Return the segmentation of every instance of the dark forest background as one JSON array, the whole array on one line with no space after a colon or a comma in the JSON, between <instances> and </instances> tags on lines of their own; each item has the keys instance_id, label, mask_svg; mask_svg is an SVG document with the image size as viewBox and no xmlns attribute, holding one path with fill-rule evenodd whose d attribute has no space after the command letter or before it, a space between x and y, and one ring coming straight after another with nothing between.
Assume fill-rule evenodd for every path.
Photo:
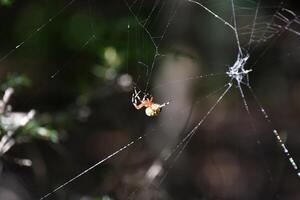
<instances>
[{"instance_id":1,"label":"dark forest background","mask_svg":"<svg viewBox=\"0 0 300 200\"><path fill-rule=\"evenodd\" d=\"M223 73L235 62L237 51L233 32L199 7L186 3L182 3L159 49L165 56L155 65L152 75L150 73L154 49L149 38L137 23L124 1L116 0L106 1L78 0L61 10L72 1L46 0L0 0L0 73L1 97L10 85L15 89L10 101L13 111L28 113L33 108L36 112L33 124L20 130L20 136L26 136L26 141L16 145L0 158L0 199L18 200L23 199L38 199L66 181L138 137L148 133L145 138L54 194L49 199L101 200L118 199L139 199L232 200L276 199L293 200L300 199L300 181L278 144L271 130L277 129L296 161L300 166L300 63L299 54L300 36L287 32L261 45L251 56L249 67L254 69L250 74L250 83L272 120L271 124L265 120L249 91L245 92L252 114L252 121L246 113L238 90L232 89L199 129L175 164L170 161L164 163L163 158L175 144L197 124L221 93L217 93L205 98L207 94L221 87L227 80L225 75L188 79L200 74ZM145 115L143 110L136 110L131 103L132 88L136 85L143 90L149 79L149 89L158 103L171 102L158 117L150 118ZM150 33L158 35L165 31L169 17L178 1L167 1L167 5L159 16L149 24ZM158 178L149 182L147 175L152 166L163 166L161 178L167 174L163 182L159 183ZM139 11L133 10L139 16L146 16L153 7L153 3L145 1ZM298 14L300 9L295 1L286 1L284 5ZM25 158L32 161L32 166L23 166L15 162L14 158ZM228 18L228 9L218 5L212 9ZM279 1L262 1L267 5L279 6ZM47 130L47 137L41 137L39 127ZM24 41L22 47L13 50L15 46Z\"/></svg>"}]
</instances>

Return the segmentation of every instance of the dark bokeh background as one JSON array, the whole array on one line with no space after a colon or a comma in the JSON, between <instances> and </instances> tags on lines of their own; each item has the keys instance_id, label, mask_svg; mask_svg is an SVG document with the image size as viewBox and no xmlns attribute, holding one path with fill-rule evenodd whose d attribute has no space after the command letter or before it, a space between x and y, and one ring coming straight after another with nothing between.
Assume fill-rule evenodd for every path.
<instances>
[{"instance_id":1,"label":"dark bokeh background","mask_svg":"<svg viewBox=\"0 0 300 200\"><path fill-rule=\"evenodd\" d=\"M276 127L299 166L300 162L300 83L299 52L300 36L287 32L276 38L260 45L252 55L248 67L254 70L250 75L250 83L272 119L271 124L265 120L249 91L245 91L253 119L246 113L238 90L232 89L200 128L174 165L171 161L164 163L163 158L200 120L222 92L218 92L206 98L205 96L225 84L227 79L224 74L230 65L235 62L237 50L233 32L199 7L180 1L162 1L154 12L147 27L153 36L159 36L164 32L177 4L181 5L176 14L159 49L166 56L159 60L150 74L154 48L146 33L137 23L124 1L89 1L77 0L69 5L69 1L48 0L8 1L0 0L0 80L4 80L10 74L26 75L32 82L31 86L18 89L12 99L13 110L26 112L31 109L35 109L41 122L57 130L60 138L58 143L41 140L35 140L15 147L7 153L13 157L25 157L32 160L33 167L23 167L11 162L1 161L0 196L4 199L38 199L69 179L141 135L147 134L146 138L122 152L51 196L49 199L152 199L237 199L241 200L266 199L278 199L293 200L300 199L300 182L271 132ZM131 102L132 87L136 82L138 87L144 88L149 78L151 92L158 103L171 101L159 117L148 118L143 112L135 110ZM144 20L155 4L151 1L138 1L132 11ZM213 1L208 6L230 21L230 4ZM161 175L150 180L149 172L156 166L162 166ZM284 4L297 13L300 7L291 1ZM188 78L210 73L221 74L207 78ZM262 9L262 15L274 14L274 9ZM278 6L280 2L263 1L263 5ZM21 41L25 42L20 48L13 50ZM255 2L251 0L249 5L255 6ZM163 182L158 181L167 174Z\"/></svg>"}]
</instances>

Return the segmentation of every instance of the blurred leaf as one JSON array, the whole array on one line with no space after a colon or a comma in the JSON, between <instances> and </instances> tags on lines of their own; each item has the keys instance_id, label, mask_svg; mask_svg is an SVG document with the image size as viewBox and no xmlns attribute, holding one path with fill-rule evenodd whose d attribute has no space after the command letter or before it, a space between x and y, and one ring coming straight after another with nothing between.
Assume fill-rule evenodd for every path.
<instances>
[{"instance_id":1,"label":"blurred leaf","mask_svg":"<svg viewBox=\"0 0 300 200\"><path fill-rule=\"evenodd\" d=\"M14 0L0 0L0 5L4 6L8 6L12 5L13 1Z\"/></svg>"},{"instance_id":2,"label":"blurred leaf","mask_svg":"<svg viewBox=\"0 0 300 200\"><path fill-rule=\"evenodd\" d=\"M1 83L1 90L4 91L8 88L10 87L15 88L19 86L25 87L29 87L31 85L31 81L27 77L23 75L13 74L8 74L6 78L6 79L2 85Z\"/></svg>"},{"instance_id":3,"label":"blurred leaf","mask_svg":"<svg viewBox=\"0 0 300 200\"><path fill-rule=\"evenodd\" d=\"M56 130L44 127L40 125L37 121L34 120L30 122L23 128L22 133L23 134L28 134L32 136L33 137L44 139L48 140L55 143L58 142L58 133Z\"/></svg>"},{"instance_id":4,"label":"blurred leaf","mask_svg":"<svg viewBox=\"0 0 300 200\"><path fill-rule=\"evenodd\" d=\"M117 51L116 48L112 47L106 47L104 51L103 57L105 62L108 66L113 68L117 68L121 65L122 61L122 59L120 55Z\"/></svg>"},{"instance_id":5,"label":"blurred leaf","mask_svg":"<svg viewBox=\"0 0 300 200\"><path fill-rule=\"evenodd\" d=\"M100 200L114 200L108 196L102 196L104 197L100 198Z\"/></svg>"}]
</instances>

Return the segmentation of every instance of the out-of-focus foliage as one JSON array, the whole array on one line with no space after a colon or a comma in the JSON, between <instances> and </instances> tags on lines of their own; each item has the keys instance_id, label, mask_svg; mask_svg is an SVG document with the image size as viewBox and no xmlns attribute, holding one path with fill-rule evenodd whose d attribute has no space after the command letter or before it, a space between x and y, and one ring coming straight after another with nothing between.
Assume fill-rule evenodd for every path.
<instances>
[{"instance_id":1,"label":"out-of-focus foliage","mask_svg":"<svg viewBox=\"0 0 300 200\"><path fill-rule=\"evenodd\" d=\"M5 91L7 88L12 87L10 88L23 87L27 87L31 86L31 80L27 77L24 75L13 74L9 74L6 76L6 80L0 85L2 91Z\"/></svg>"},{"instance_id":2,"label":"out-of-focus foliage","mask_svg":"<svg viewBox=\"0 0 300 200\"><path fill-rule=\"evenodd\" d=\"M97 198L94 200L114 200L110 197L108 196L105 196Z\"/></svg>"},{"instance_id":3,"label":"out-of-focus foliage","mask_svg":"<svg viewBox=\"0 0 300 200\"><path fill-rule=\"evenodd\" d=\"M52 142L58 142L58 133L53 129L47 128L40 125L37 120L35 116L35 111L31 109L28 113L24 112L17 112L13 111L13 107L10 103L11 96L13 95L14 91L13 87L24 86L30 86L30 80L25 76L20 76L16 75L8 75L5 82L0 85L1 89L4 91L3 98L0 102L0 137L1 135L0 144L0 155L3 155L11 149L15 145L23 143L28 141L33 138L40 138L48 140Z\"/></svg>"},{"instance_id":4,"label":"out-of-focus foliage","mask_svg":"<svg viewBox=\"0 0 300 200\"><path fill-rule=\"evenodd\" d=\"M13 2L13 0L0 0L0 5L5 6L10 6Z\"/></svg>"},{"instance_id":5,"label":"out-of-focus foliage","mask_svg":"<svg viewBox=\"0 0 300 200\"><path fill-rule=\"evenodd\" d=\"M36 120L31 120L26 126L22 128L21 133L27 135L29 135L34 138L39 138L49 140L52 142L58 142L58 132L54 129L49 128L41 126Z\"/></svg>"}]
</instances>

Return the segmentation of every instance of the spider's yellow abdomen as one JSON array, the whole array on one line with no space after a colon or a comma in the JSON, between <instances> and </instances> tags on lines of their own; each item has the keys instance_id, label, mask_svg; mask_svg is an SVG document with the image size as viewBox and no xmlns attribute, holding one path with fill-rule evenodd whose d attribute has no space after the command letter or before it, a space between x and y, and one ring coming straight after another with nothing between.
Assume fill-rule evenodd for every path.
<instances>
[{"instance_id":1,"label":"spider's yellow abdomen","mask_svg":"<svg viewBox=\"0 0 300 200\"><path fill-rule=\"evenodd\" d=\"M151 106L146 108L145 111L146 115L150 117L154 117L159 115L161 111L161 106L158 104L152 104Z\"/></svg>"}]
</instances>

